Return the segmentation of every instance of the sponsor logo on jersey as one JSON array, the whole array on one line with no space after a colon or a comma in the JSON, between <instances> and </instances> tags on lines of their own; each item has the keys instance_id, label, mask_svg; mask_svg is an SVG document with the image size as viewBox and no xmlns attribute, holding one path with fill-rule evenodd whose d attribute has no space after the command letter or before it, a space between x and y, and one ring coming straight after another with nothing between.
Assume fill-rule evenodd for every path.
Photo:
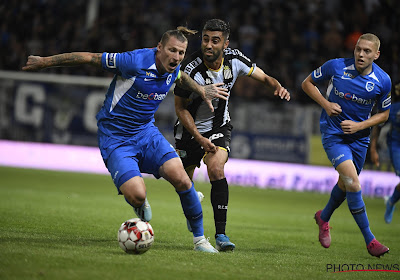
<instances>
[{"instance_id":1,"label":"sponsor logo on jersey","mask_svg":"<svg viewBox=\"0 0 400 280\"><path fill-rule=\"evenodd\" d=\"M374 83L369 81L367 82L365 87L368 92L371 92L374 88Z\"/></svg>"},{"instance_id":2,"label":"sponsor logo on jersey","mask_svg":"<svg viewBox=\"0 0 400 280\"><path fill-rule=\"evenodd\" d=\"M334 88L334 92L337 96L346 100L352 101L357 103L365 105L369 105L372 104L373 100L371 99L364 99L360 97L358 97L354 94L350 93L344 93L337 90L335 86Z\"/></svg>"},{"instance_id":3,"label":"sponsor logo on jersey","mask_svg":"<svg viewBox=\"0 0 400 280\"><path fill-rule=\"evenodd\" d=\"M322 74L321 67L320 67L315 70L314 71L314 78L318 78L322 76Z\"/></svg>"},{"instance_id":4,"label":"sponsor logo on jersey","mask_svg":"<svg viewBox=\"0 0 400 280\"><path fill-rule=\"evenodd\" d=\"M116 64L115 60L116 58L116 53L107 53L106 56L106 66L109 68L116 68Z\"/></svg>"},{"instance_id":5,"label":"sponsor logo on jersey","mask_svg":"<svg viewBox=\"0 0 400 280\"><path fill-rule=\"evenodd\" d=\"M135 98L137 98L145 100L153 100L160 101L164 99L167 95L167 93L162 94L158 93L155 93L145 94L139 91L138 92Z\"/></svg>"},{"instance_id":6,"label":"sponsor logo on jersey","mask_svg":"<svg viewBox=\"0 0 400 280\"><path fill-rule=\"evenodd\" d=\"M346 72L345 71L341 78L344 79L353 79L354 77L355 76L350 73Z\"/></svg>"},{"instance_id":7,"label":"sponsor logo on jersey","mask_svg":"<svg viewBox=\"0 0 400 280\"><path fill-rule=\"evenodd\" d=\"M189 76L193 69L194 69L203 62L202 61L198 56L196 59L191 62L185 67L184 71L185 71Z\"/></svg>"},{"instance_id":8,"label":"sponsor logo on jersey","mask_svg":"<svg viewBox=\"0 0 400 280\"><path fill-rule=\"evenodd\" d=\"M146 76L153 77L151 78L156 78L157 77L154 73L150 72L146 72Z\"/></svg>"},{"instance_id":9,"label":"sponsor logo on jersey","mask_svg":"<svg viewBox=\"0 0 400 280\"><path fill-rule=\"evenodd\" d=\"M225 136L221 133L216 133L218 134L212 134L209 138L210 142L211 141Z\"/></svg>"}]
</instances>

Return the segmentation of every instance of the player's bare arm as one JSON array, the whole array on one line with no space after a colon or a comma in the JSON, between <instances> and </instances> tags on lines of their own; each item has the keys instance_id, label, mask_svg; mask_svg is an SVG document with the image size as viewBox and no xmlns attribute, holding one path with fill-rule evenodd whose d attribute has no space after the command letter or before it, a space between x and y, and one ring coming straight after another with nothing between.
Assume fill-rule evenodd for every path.
<instances>
[{"instance_id":1,"label":"player's bare arm","mask_svg":"<svg viewBox=\"0 0 400 280\"><path fill-rule=\"evenodd\" d=\"M317 87L314 81L312 79L310 74L302 83L302 88L305 93L317 103L327 112L328 116L332 117L337 116L342 112L341 106L340 105L336 103L330 102L323 96Z\"/></svg>"},{"instance_id":2,"label":"player's bare arm","mask_svg":"<svg viewBox=\"0 0 400 280\"><path fill-rule=\"evenodd\" d=\"M287 89L282 86L276 79L266 74L265 73L262 69L257 67L250 77L262 83L267 87L273 90L274 90L274 95L279 97L288 101L290 100L290 94L287 90Z\"/></svg>"},{"instance_id":3,"label":"player's bare arm","mask_svg":"<svg viewBox=\"0 0 400 280\"><path fill-rule=\"evenodd\" d=\"M187 100L184 98L179 96L175 96L175 107L176 115L178 116L179 120L182 124L193 137L203 148L205 152L211 152L213 153L217 151L217 149L215 145L207 138L203 137L198 130L196 126L193 118L189 111L187 109Z\"/></svg>"},{"instance_id":4,"label":"player's bare arm","mask_svg":"<svg viewBox=\"0 0 400 280\"><path fill-rule=\"evenodd\" d=\"M34 55L29 56L26 65L21 70L28 71L34 71L46 68L54 67L67 66L76 66L84 64L87 64L99 67L101 67L101 61L102 53L77 52L73 52L71 53L67 53L55 55L47 57L33 56Z\"/></svg>"},{"instance_id":5,"label":"player's bare arm","mask_svg":"<svg viewBox=\"0 0 400 280\"><path fill-rule=\"evenodd\" d=\"M380 165L378 150L377 146L379 135L380 135L381 127L380 125L377 125L372 128L371 136L370 149L370 156L372 163L374 163L378 168Z\"/></svg>"},{"instance_id":6,"label":"player's bare arm","mask_svg":"<svg viewBox=\"0 0 400 280\"><path fill-rule=\"evenodd\" d=\"M390 110L385 110L387 111L380 112L374 115L368 119L364 121L360 122L356 122L349 120L345 120L341 122L341 126L344 133L345 134L352 134L357 132L358 131L372 127L382 123L386 122L389 116L389 114Z\"/></svg>"},{"instance_id":7,"label":"player's bare arm","mask_svg":"<svg viewBox=\"0 0 400 280\"><path fill-rule=\"evenodd\" d=\"M229 96L228 89L220 87L224 84L220 83L203 86L198 85L193 79L184 72L181 71L181 76L177 83L178 86L183 88L183 89L198 93L207 104L213 113L214 109L211 102L213 98L218 98L222 99L227 100L227 96Z\"/></svg>"}]
</instances>

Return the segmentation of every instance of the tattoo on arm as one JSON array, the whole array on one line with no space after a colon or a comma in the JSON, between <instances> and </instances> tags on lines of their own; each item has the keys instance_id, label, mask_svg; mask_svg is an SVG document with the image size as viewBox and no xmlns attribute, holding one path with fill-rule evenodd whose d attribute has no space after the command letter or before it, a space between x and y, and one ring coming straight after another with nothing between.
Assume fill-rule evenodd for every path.
<instances>
[{"instance_id":1,"label":"tattoo on arm","mask_svg":"<svg viewBox=\"0 0 400 280\"><path fill-rule=\"evenodd\" d=\"M181 72L181 77L179 81L178 86L186 90L188 90L199 93L198 92L200 91L200 86L191 78L184 72Z\"/></svg>"},{"instance_id":2,"label":"tattoo on arm","mask_svg":"<svg viewBox=\"0 0 400 280\"><path fill-rule=\"evenodd\" d=\"M49 57L48 63L47 63L46 67L65 66L75 66L84 64L88 64L101 67L101 58L102 54L100 53L92 53L78 52L74 52L72 53L67 53L56 55Z\"/></svg>"},{"instance_id":3,"label":"tattoo on arm","mask_svg":"<svg viewBox=\"0 0 400 280\"><path fill-rule=\"evenodd\" d=\"M91 65L100 67L102 66L101 62L102 54L100 53L94 53L92 56L92 58L90 62Z\"/></svg>"}]
</instances>

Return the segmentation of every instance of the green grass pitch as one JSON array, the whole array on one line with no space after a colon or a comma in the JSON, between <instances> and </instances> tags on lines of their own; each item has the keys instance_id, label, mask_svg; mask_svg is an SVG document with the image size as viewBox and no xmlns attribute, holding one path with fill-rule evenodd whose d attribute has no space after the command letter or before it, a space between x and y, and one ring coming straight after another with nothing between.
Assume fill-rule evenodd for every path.
<instances>
[{"instance_id":1,"label":"green grass pitch","mask_svg":"<svg viewBox=\"0 0 400 280\"><path fill-rule=\"evenodd\" d=\"M360 264L370 268L399 270L400 256L400 211L396 211L392 224L385 224L383 218L384 208L382 199L365 198L371 228L378 240L390 247L390 253L379 259L368 255L362 236L345 203L335 212L331 220L332 246L328 249L322 248L317 240L318 230L313 218L315 211L322 208L328 200L328 194L289 192L280 190L248 188L231 186L227 233L238 248L232 253L206 254L193 251L192 236L187 230L179 199L172 186L164 180L146 179L149 200L153 211L152 225L155 231L155 242L150 250L142 255L129 255L122 251L117 242L117 231L122 222L135 216L132 210L116 192L110 177L105 175L72 173L0 167L0 279L198 279L217 280L230 279L400 279L400 273L370 271L333 273L327 270L328 265L343 265ZM211 205L209 199L209 184L199 183L195 187L206 195L203 204L205 233L214 245L214 230Z\"/></svg>"}]
</instances>

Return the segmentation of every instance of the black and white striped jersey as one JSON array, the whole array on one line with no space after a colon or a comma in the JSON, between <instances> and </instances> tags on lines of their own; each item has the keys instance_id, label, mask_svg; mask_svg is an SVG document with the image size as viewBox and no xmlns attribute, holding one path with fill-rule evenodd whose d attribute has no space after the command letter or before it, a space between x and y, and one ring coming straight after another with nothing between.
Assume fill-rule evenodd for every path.
<instances>
[{"instance_id":1,"label":"black and white striped jersey","mask_svg":"<svg viewBox=\"0 0 400 280\"><path fill-rule=\"evenodd\" d=\"M192 54L182 62L181 70L188 74L192 78L200 85L205 85L219 83L224 83L224 87L228 88L229 95L237 77L246 75L250 76L257 66L248 58L238 50L228 48L224 50L224 58L220 69L216 70L209 69L203 62L201 49ZM212 101L214 108L214 112L211 112L207 105L197 93L191 92L175 86L174 94L181 97L188 98L189 102L187 108L193 117L197 128L201 134L208 132L216 128L224 125L230 121L230 117L228 109L229 96L227 101L217 98ZM177 120L174 131L175 139L189 139L192 137L186 130L181 123Z\"/></svg>"}]
</instances>

